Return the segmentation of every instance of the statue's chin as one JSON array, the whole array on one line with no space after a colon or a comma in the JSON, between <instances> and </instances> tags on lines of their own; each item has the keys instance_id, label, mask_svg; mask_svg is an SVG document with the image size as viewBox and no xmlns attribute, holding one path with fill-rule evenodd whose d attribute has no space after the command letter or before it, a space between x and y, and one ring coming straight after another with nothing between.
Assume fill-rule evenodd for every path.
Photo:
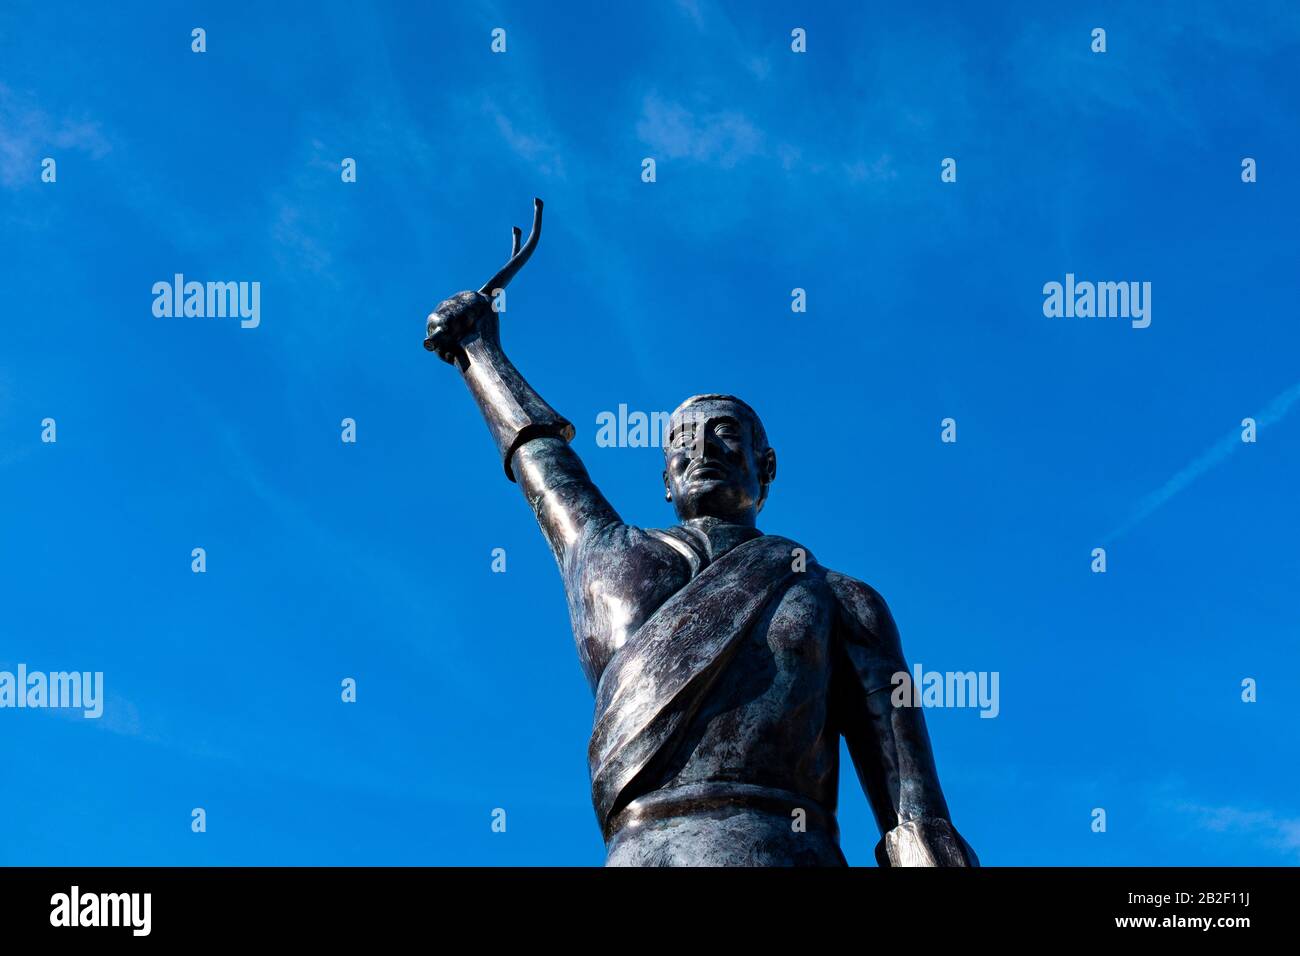
<instances>
[{"instance_id":1,"label":"statue's chin","mask_svg":"<svg viewBox=\"0 0 1300 956\"><path fill-rule=\"evenodd\" d=\"M734 521L737 515L745 510L743 503L746 499L744 491L733 483L722 479L703 479L690 485L689 507L683 510L688 514L698 517L711 517L726 521Z\"/></svg>"}]
</instances>

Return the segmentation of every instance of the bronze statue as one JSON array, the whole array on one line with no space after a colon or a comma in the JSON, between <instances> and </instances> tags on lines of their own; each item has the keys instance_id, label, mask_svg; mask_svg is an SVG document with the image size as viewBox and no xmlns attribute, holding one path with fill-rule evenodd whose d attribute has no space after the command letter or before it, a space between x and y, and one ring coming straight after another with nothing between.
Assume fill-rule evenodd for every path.
<instances>
[{"instance_id":1,"label":"bronze statue","mask_svg":"<svg viewBox=\"0 0 1300 956\"><path fill-rule=\"evenodd\" d=\"M736 397L711 394L689 397L670 417L663 484L681 523L663 530L628 526L600 493L570 445L575 429L531 388L502 351L491 295L504 288L532 254L540 237L542 202L536 199L532 231L522 249L516 227L510 261L477 292L463 292L441 302L429 317L425 347L459 368L493 435L508 478L519 484L553 551L564 582L578 656L597 700L589 754L593 801L607 847L606 865L844 865L835 817L842 734L883 836L874 853L881 866L976 866L977 856L951 824L920 708L891 706L892 675L907 670L895 624L882 597L867 584L823 567L797 542L757 530L756 521L776 474L776 459L756 412Z\"/></svg>"}]
</instances>

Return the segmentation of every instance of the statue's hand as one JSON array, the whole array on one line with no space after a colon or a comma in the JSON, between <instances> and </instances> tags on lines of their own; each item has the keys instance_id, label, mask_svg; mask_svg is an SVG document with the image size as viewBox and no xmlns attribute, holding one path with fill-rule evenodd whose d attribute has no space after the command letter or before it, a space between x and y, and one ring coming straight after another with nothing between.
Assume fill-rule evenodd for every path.
<instances>
[{"instance_id":1,"label":"statue's hand","mask_svg":"<svg viewBox=\"0 0 1300 956\"><path fill-rule=\"evenodd\" d=\"M436 353L446 362L453 364L464 355L463 344L477 334L494 343L498 341L499 319L488 298L480 292L466 291L442 301L428 317L425 348Z\"/></svg>"}]
</instances>

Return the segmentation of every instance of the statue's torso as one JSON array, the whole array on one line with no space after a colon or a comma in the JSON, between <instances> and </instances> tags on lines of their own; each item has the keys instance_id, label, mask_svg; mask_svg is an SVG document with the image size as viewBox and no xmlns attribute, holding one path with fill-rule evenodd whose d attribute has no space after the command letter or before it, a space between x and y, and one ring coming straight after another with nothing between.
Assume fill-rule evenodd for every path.
<instances>
[{"instance_id":1,"label":"statue's torso","mask_svg":"<svg viewBox=\"0 0 1300 956\"><path fill-rule=\"evenodd\" d=\"M800 575L748 631L687 726L679 744L654 759L628 791L635 804L659 800L655 818L631 828L640 834L632 847L623 833L611 841L611 862L662 862L779 863L795 854L813 855L803 862L841 863L833 822L838 780L838 736L830 718L835 602L823 573ZM703 568L748 535L666 533L617 524L589 538L567 578L573 622L584 666L594 681L639 627ZM725 806L731 795L753 793L763 799L739 801L750 805L742 817ZM793 826L796 808L805 810L802 830ZM684 794L680 808L666 805Z\"/></svg>"}]
</instances>

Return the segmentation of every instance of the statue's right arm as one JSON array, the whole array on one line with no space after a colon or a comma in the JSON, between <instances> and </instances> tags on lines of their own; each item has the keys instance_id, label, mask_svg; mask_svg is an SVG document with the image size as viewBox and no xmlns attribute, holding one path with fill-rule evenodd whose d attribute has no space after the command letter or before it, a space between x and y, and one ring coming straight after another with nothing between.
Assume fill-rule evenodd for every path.
<instances>
[{"instance_id":1,"label":"statue's right arm","mask_svg":"<svg viewBox=\"0 0 1300 956\"><path fill-rule=\"evenodd\" d=\"M464 340L453 358L493 437L507 477L519 484L562 570L571 569L577 547L584 537L622 520L593 483L580 459L569 444L575 432L571 423L555 411L528 383L505 354L499 342L496 313L490 313L478 320L479 333Z\"/></svg>"}]
</instances>

